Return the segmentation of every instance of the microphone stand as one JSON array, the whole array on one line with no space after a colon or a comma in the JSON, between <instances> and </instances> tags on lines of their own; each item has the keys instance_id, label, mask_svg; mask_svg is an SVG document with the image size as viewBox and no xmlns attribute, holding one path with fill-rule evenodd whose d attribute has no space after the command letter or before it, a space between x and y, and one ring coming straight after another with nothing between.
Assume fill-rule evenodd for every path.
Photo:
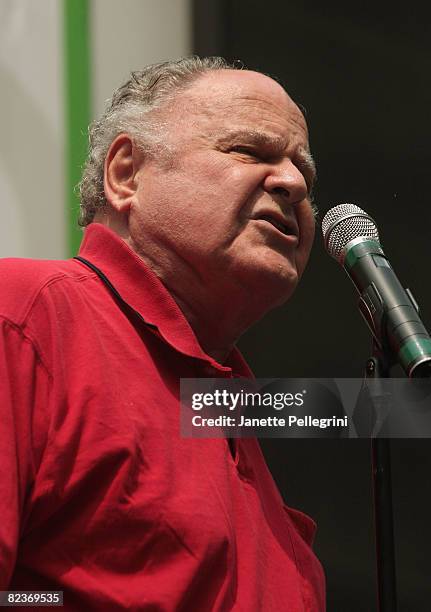
<instances>
[{"instance_id":1,"label":"microphone stand","mask_svg":"<svg viewBox=\"0 0 431 612\"><path fill-rule=\"evenodd\" d=\"M392 495L390 454L390 439L371 437L371 444L373 485L375 534L378 594L378 612L397 612L397 605L395 558L393 520ZM373 340L373 348L372 355L366 365L365 378L377 380L388 377L390 365L384 354ZM377 421L384 410L387 397L378 384L372 383L369 388L377 419ZM373 428L378 432L378 427Z\"/></svg>"}]
</instances>

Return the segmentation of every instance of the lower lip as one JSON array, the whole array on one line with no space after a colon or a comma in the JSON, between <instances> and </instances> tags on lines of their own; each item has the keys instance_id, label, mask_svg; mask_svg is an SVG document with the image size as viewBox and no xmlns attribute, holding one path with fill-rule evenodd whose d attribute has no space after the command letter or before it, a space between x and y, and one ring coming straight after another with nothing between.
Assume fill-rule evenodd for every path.
<instances>
[{"instance_id":1,"label":"lower lip","mask_svg":"<svg viewBox=\"0 0 431 612\"><path fill-rule=\"evenodd\" d=\"M296 235L292 234L285 234L276 227L270 223L270 222L263 219L255 219L256 222L260 224L265 224L263 225L267 228L271 228L278 236L282 238L290 244L293 245L297 245L298 243L298 238Z\"/></svg>"}]
</instances>

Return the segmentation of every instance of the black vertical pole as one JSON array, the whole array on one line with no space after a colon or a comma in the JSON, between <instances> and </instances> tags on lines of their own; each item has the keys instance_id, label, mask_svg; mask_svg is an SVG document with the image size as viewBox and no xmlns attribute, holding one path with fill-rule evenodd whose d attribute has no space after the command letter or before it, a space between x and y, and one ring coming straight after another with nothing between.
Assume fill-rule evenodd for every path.
<instances>
[{"instance_id":1,"label":"black vertical pole","mask_svg":"<svg viewBox=\"0 0 431 612\"><path fill-rule=\"evenodd\" d=\"M375 535L378 591L378 612L397 612L396 576L394 541L392 494L390 456L390 440L383 438L371 438L374 505ZM374 354L367 363L366 370L366 378L371 379L384 378L388 376L388 368L384 359L374 346ZM382 389L379 393L378 385L371 385L373 399L375 403L376 416L379 420L379 412Z\"/></svg>"},{"instance_id":2,"label":"black vertical pole","mask_svg":"<svg viewBox=\"0 0 431 612\"><path fill-rule=\"evenodd\" d=\"M378 606L379 612L396 612L397 608L396 579L394 542L392 496L390 454L390 440L382 438L371 439L372 451L372 463L373 479L376 552L378 587Z\"/></svg>"}]
</instances>

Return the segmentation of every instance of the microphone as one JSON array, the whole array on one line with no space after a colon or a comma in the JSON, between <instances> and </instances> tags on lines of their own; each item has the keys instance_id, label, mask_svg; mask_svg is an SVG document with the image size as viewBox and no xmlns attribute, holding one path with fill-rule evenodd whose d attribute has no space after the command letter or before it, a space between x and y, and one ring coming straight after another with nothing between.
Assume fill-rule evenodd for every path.
<instances>
[{"instance_id":1,"label":"microphone","mask_svg":"<svg viewBox=\"0 0 431 612\"><path fill-rule=\"evenodd\" d=\"M403 288L381 247L378 231L375 222L365 211L353 204L345 203L334 207L327 212L322 222L322 229L326 251L341 264L354 284L359 294L359 308L379 348L391 356L392 361L398 361L408 376L414 378L431 378L431 339L419 316L418 306L410 290Z\"/></svg>"}]
</instances>

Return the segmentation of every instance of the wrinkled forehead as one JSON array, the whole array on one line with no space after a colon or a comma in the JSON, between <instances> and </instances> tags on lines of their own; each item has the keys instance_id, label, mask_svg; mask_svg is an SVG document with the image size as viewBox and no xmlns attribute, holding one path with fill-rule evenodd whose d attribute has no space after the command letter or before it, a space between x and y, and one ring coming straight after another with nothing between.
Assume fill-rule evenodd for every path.
<instances>
[{"instance_id":1,"label":"wrinkled forehead","mask_svg":"<svg viewBox=\"0 0 431 612\"><path fill-rule=\"evenodd\" d=\"M217 125L236 124L243 127L247 127L259 125L262 129L275 132L279 135L288 131L291 137L295 135L301 140L308 141L308 133L305 118L300 110L280 84L263 74L251 71L231 70L218 70L208 72L201 76L175 100L174 111L181 123L203 127L207 125L216 130Z\"/></svg>"}]
</instances>

